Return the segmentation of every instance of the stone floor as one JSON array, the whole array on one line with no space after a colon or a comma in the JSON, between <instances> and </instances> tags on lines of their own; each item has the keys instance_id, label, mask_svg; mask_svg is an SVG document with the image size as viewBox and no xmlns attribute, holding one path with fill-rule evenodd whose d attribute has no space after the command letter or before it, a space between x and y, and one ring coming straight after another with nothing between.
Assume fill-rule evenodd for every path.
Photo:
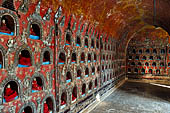
<instances>
[{"instance_id":1,"label":"stone floor","mask_svg":"<svg viewBox=\"0 0 170 113\"><path fill-rule=\"evenodd\" d=\"M148 83L134 82L127 81L127 82L109 96L102 102L93 110L89 113L170 113L170 89L154 85L152 85Z\"/></svg>"}]
</instances>

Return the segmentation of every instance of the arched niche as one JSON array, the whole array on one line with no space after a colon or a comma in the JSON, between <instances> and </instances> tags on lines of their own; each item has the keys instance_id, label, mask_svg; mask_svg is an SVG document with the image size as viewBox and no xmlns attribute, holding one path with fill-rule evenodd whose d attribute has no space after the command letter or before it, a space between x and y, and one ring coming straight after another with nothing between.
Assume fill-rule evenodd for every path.
<instances>
[{"instance_id":1,"label":"arched niche","mask_svg":"<svg viewBox=\"0 0 170 113\"><path fill-rule=\"evenodd\" d=\"M74 103L77 99L77 87L75 86L72 91L72 103Z\"/></svg>"},{"instance_id":2,"label":"arched niche","mask_svg":"<svg viewBox=\"0 0 170 113\"><path fill-rule=\"evenodd\" d=\"M59 57L58 64L65 64L66 60L66 56L64 52L60 52Z\"/></svg>"},{"instance_id":3,"label":"arched niche","mask_svg":"<svg viewBox=\"0 0 170 113\"><path fill-rule=\"evenodd\" d=\"M89 94L92 90L93 85L91 81L89 84L89 85L88 89L89 88L88 92Z\"/></svg>"},{"instance_id":4,"label":"arched niche","mask_svg":"<svg viewBox=\"0 0 170 113\"><path fill-rule=\"evenodd\" d=\"M88 48L88 38L85 38L84 45L85 48Z\"/></svg>"},{"instance_id":5,"label":"arched niche","mask_svg":"<svg viewBox=\"0 0 170 113\"><path fill-rule=\"evenodd\" d=\"M47 113L56 113L56 106L55 97L51 94L49 94L45 96L42 101L41 108L41 113L46 113L47 110Z\"/></svg>"},{"instance_id":6,"label":"arched niche","mask_svg":"<svg viewBox=\"0 0 170 113\"><path fill-rule=\"evenodd\" d=\"M147 48L145 52L148 54L150 53L150 50L148 49Z\"/></svg>"},{"instance_id":7,"label":"arched niche","mask_svg":"<svg viewBox=\"0 0 170 113\"><path fill-rule=\"evenodd\" d=\"M139 60L139 56L135 56L137 57L134 59Z\"/></svg>"},{"instance_id":8,"label":"arched niche","mask_svg":"<svg viewBox=\"0 0 170 113\"><path fill-rule=\"evenodd\" d=\"M102 65L102 72L104 72L104 65Z\"/></svg>"},{"instance_id":9,"label":"arched niche","mask_svg":"<svg viewBox=\"0 0 170 113\"><path fill-rule=\"evenodd\" d=\"M53 64L53 51L49 48L44 48L41 53L40 61L42 65L46 65Z\"/></svg>"},{"instance_id":10,"label":"arched niche","mask_svg":"<svg viewBox=\"0 0 170 113\"><path fill-rule=\"evenodd\" d=\"M88 63L92 62L91 61L91 55L92 54L88 53Z\"/></svg>"},{"instance_id":11,"label":"arched niche","mask_svg":"<svg viewBox=\"0 0 170 113\"><path fill-rule=\"evenodd\" d=\"M105 55L103 53L103 61L105 61Z\"/></svg>"},{"instance_id":12,"label":"arched niche","mask_svg":"<svg viewBox=\"0 0 170 113\"><path fill-rule=\"evenodd\" d=\"M131 68L128 68L128 73L131 73Z\"/></svg>"},{"instance_id":13,"label":"arched niche","mask_svg":"<svg viewBox=\"0 0 170 113\"><path fill-rule=\"evenodd\" d=\"M160 70L158 68L156 71L156 74L160 74Z\"/></svg>"},{"instance_id":14,"label":"arched niche","mask_svg":"<svg viewBox=\"0 0 170 113\"><path fill-rule=\"evenodd\" d=\"M41 77L35 77L32 82L32 93L37 92L43 90L43 81Z\"/></svg>"},{"instance_id":15,"label":"arched niche","mask_svg":"<svg viewBox=\"0 0 170 113\"><path fill-rule=\"evenodd\" d=\"M43 74L39 73L35 73L35 75L34 73L30 81L31 87L31 91L29 92L33 93L38 92L45 89L46 87L46 81Z\"/></svg>"},{"instance_id":16,"label":"arched niche","mask_svg":"<svg viewBox=\"0 0 170 113\"><path fill-rule=\"evenodd\" d=\"M135 66L135 62L131 62L131 66Z\"/></svg>"},{"instance_id":17,"label":"arched niche","mask_svg":"<svg viewBox=\"0 0 170 113\"><path fill-rule=\"evenodd\" d=\"M5 14L7 15L3 15L0 19L0 34L5 35L7 35L12 36L16 34L15 32L16 28L16 26L15 22L14 17L10 16L12 15Z\"/></svg>"},{"instance_id":18,"label":"arched niche","mask_svg":"<svg viewBox=\"0 0 170 113\"><path fill-rule=\"evenodd\" d=\"M61 95L61 99L60 108L62 109L66 107L67 101L67 96L66 92L63 92Z\"/></svg>"},{"instance_id":19,"label":"arched niche","mask_svg":"<svg viewBox=\"0 0 170 113\"><path fill-rule=\"evenodd\" d=\"M72 53L71 62L73 64L77 62L77 58L76 53Z\"/></svg>"},{"instance_id":20,"label":"arched niche","mask_svg":"<svg viewBox=\"0 0 170 113\"><path fill-rule=\"evenodd\" d=\"M76 41L76 46L81 46L81 40L80 36L77 36Z\"/></svg>"},{"instance_id":21,"label":"arched niche","mask_svg":"<svg viewBox=\"0 0 170 113\"><path fill-rule=\"evenodd\" d=\"M161 49L160 53L163 54L165 54L165 49Z\"/></svg>"},{"instance_id":22,"label":"arched niche","mask_svg":"<svg viewBox=\"0 0 170 113\"><path fill-rule=\"evenodd\" d=\"M92 70L92 75L95 75L95 67L93 65Z\"/></svg>"},{"instance_id":23,"label":"arched niche","mask_svg":"<svg viewBox=\"0 0 170 113\"><path fill-rule=\"evenodd\" d=\"M71 34L70 32L66 32L65 41L66 41L65 44L67 45L71 45L71 37L72 39Z\"/></svg>"},{"instance_id":24,"label":"arched niche","mask_svg":"<svg viewBox=\"0 0 170 113\"><path fill-rule=\"evenodd\" d=\"M170 67L170 61L168 64L168 67Z\"/></svg>"},{"instance_id":25,"label":"arched niche","mask_svg":"<svg viewBox=\"0 0 170 113\"><path fill-rule=\"evenodd\" d=\"M145 74L145 70L146 69L142 68L141 73L144 74Z\"/></svg>"},{"instance_id":26,"label":"arched niche","mask_svg":"<svg viewBox=\"0 0 170 113\"><path fill-rule=\"evenodd\" d=\"M138 62L138 66L142 66L141 62Z\"/></svg>"},{"instance_id":27,"label":"arched niche","mask_svg":"<svg viewBox=\"0 0 170 113\"><path fill-rule=\"evenodd\" d=\"M161 60L161 57L159 56L157 56L157 60Z\"/></svg>"},{"instance_id":28,"label":"arched niche","mask_svg":"<svg viewBox=\"0 0 170 113\"><path fill-rule=\"evenodd\" d=\"M145 66L149 66L149 63L147 62L146 61Z\"/></svg>"},{"instance_id":29,"label":"arched niche","mask_svg":"<svg viewBox=\"0 0 170 113\"><path fill-rule=\"evenodd\" d=\"M153 53L156 54L157 54L157 50L155 49L153 49Z\"/></svg>"},{"instance_id":30,"label":"arched niche","mask_svg":"<svg viewBox=\"0 0 170 113\"><path fill-rule=\"evenodd\" d=\"M34 19L30 19L28 25L27 24L27 29L28 37L35 40L42 40L43 34L43 28L41 22L39 20L32 18Z\"/></svg>"},{"instance_id":31,"label":"arched niche","mask_svg":"<svg viewBox=\"0 0 170 113\"><path fill-rule=\"evenodd\" d=\"M85 53L83 51L81 54L81 61L79 62L84 63L85 61Z\"/></svg>"},{"instance_id":32,"label":"arched niche","mask_svg":"<svg viewBox=\"0 0 170 113\"><path fill-rule=\"evenodd\" d=\"M12 80L13 81L10 81L5 85L3 95L3 103L10 102L15 100L19 98L19 90L20 90L17 82Z\"/></svg>"},{"instance_id":33,"label":"arched niche","mask_svg":"<svg viewBox=\"0 0 170 113\"><path fill-rule=\"evenodd\" d=\"M18 113L36 113L36 107L34 103L32 102L28 102L30 103L24 103L22 107L20 109Z\"/></svg>"},{"instance_id":34,"label":"arched niche","mask_svg":"<svg viewBox=\"0 0 170 113\"><path fill-rule=\"evenodd\" d=\"M153 56L150 56L149 59L152 60L153 60Z\"/></svg>"},{"instance_id":35,"label":"arched niche","mask_svg":"<svg viewBox=\"0 0 170 113\"><path fill-rule=\"evenodd\" d=\"M163 67L164 65L163 61L162 63L161 61L160 66Z\"/></svg>"},{"instance_id":36,"label":"arched niche","mask_svg":"<svg viewBox=\"0 0 170 113\"><path fill-rule=\"evenodd\" d=\"M143 56L142 60L146 60L147 59L146 56Z\"/></svg>"},{"instance_id":37,"label":"arched niche","mask_svg":"<svg viewBox=\"0 0 170 113\"><path fill-rule=\"evenodd\" d=\"M149 69L149 74L152 74L153 73L152 69Z\"/></svg>"},{"instance_id":38,"label":"arched niche","mask_svg":"<svg viewBox=\"0 0 170 113\"><path fill-rule=\"evenodd\" d=\"M133 49L132 52L134 54L136 54L136 49Z\"/></svg>"},{"instance_id":39,"label":"arched niche","mask_svg":"<svg viewBox=\"0 0 170 113\"><path fill-rule=\"evenodd\" d=\"M127 59L132 60L132 56L128 56L130 57Z\"/></svg>"},{"instance_id":40,"label":"arched niche","mask_svg":"<svg viewBox=\"0 0 170 113\"><path fill-rule=\"evenodd\" d=\"M138 53L141 54L143 53L142 49L139 49Z\"/></svg>"},{"instance_id":41,"label":"arched niche","mask_svg":"<svg viewBox=\"0 0 170 113\"><path fill-rule=\"evenodd\" d=\"M86 86L85 82L82 86L82 96L83 98L86 94Z\"/></svg>"},{"instance_id":42,"label":"arched niche","mask_svg":"<svg viewBox=\"0 0 170 113\"><path fill-rule=\"evenodd\" d=\"M154 67L156 67L156 62L153 62L152 65Z\"/></svg>"},{"instance_id":43,"label":"arched niche","mask_svg":"<svg viewBox=\"0 0 170 113\"><path fill-rule=\"evenodd\" d=\"M94 43L94 39L91 39L91 48L94 48L95 44Z\"/></svg>"},{"instance_id":44,"label":"arched niche","mask_svg":"<svg viewBox=\"0 0 170 113\"><path fill-rule=\"evenodd\" d=\"M96 39L96 48L99 49L99 41L100 40Z\"/></svg>"},{"instance_id":45,"label":"arched niche","mask_svg":"<svg viewBox=\"0 0 170 113\"><path fill-rule=\"evenodd\" d=\"M25 49L24 49L20 51L18 55L18 67L28 67L32 66L32 56L29 50Z\"/></svg>"},{"instance_id":46,"label":"arched niche","mask_svg":"<svg viewBox=\"0 0 170 113\"><path fill-rule=\"evenodd\" d=\"M106 76L104 74L104 79L103 81L105 84L106 80Z\"/></svg>"},{"instance_id":47,"label":"arched niche","mask_svg":"<svg viewBox=\"0 0 170 113\"><path fill-rule=\"evenodd\" d=\"M77 79L81 79L81 76L82 72L79 68L77 71Z\"/></svg>"},{"instance_id":48,"label":"arched niche","mask_svg":"<svg viewBox=\"0 0 170 113\"><path fill-rule=\"evenodd\" d=\"M37 23L31 23L30 25L29 34L29 38L37 40L41 39L41 28L39 24Z\"/></svg>"},{"instance_id":49,"label":"arched niche","mask_svg":"<svg viewBox=\"0 0 170 113\"><path fill-rule=\"evenodd\" d=\"M103 49L103 41L101 37L100 40L100 49Z\"/></svg>"},{"instance_id":50,"label":"arched niche","mask_svg":"<svg viewBox=\"0 0 170 113\"><path fill-rule=\"evenodd\" d=\"M134 70L134 73L138 73L138 69L136 67Z\"/></svg>"},{"instance_id":51,"label":"arched niche","mask_svg":"<svg viewBox=\"0 0 170 113\"><path fill-rule=\"evenodd\" d=\"M89 75L89 68L87 66L85 69L85 77L88 77Z\"/></svg>"},{"instance_id":52,"label":"arched niche","mask_svg":"<svg viewBox=\"0 0 170 113\"><path fill-rule=\"evenodd\" d=\"M10 28L7 28L11 30L11 34L6 33L8 34L6 35L14 35L18 36L19 34L19 22L18 17L13 11L6 9L5 10L1 10L0 13L0 25L2 22L3 18L5 18L8 25L6 25ZM7 1L9 0L5 0Z\"/></svg>"},{"instance_id":53,"label":"arched niche","mask_svg":"<svg viewBox=\"0 0 170 113\"><path fill-rule=\"evenodd\" d=\"M98 84L98 81L96 77L95 81L95 85L94 88L97 88Z\"/></svg>"},{"instance_id":54,"label":"arched niche","mask_svg":"<svg viewBox=\"0 0 170 113\"><path fill-rule=\"evenodd\" d=\"M97 57L95 53L94 54L94 62L98 61L97 60Z\"/></svg>"},{"instance_id":55,"label":"arched niche","mask_svg":"<svg viewBox=\"0 0 170 113\"><path fill-rule=\"evenodd\" d=\"M70 71L69 70L66 74L66 83L68 83L72 82L72 75Z\"/></svg>"}]
</instances>

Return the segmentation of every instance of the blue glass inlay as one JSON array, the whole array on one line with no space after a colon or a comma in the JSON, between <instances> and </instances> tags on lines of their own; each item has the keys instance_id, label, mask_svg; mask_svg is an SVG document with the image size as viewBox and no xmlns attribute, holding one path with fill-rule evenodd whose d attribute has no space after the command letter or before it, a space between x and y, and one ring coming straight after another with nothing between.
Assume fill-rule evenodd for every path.
<instances>
[{"instance_id":1,"label":"blue glass inlay","mask_svg":"<svg viewBox=\"0 0 170 113\"><path fill-rule=\"evenodd\" d=\"M0 32L0 34L12 36L15 34L12 32L10 34L8 33Z\"/></svg>"},{"instance_id":2,"label":"blue glass inlay","mask_svg":"<svg viewBox=\"0 0 170 113\"><path fill-rule=\"evenodd\" d=\"M48 61L41 63L44 65L49 65L51 63Z\"/></svg>"},{"instance_id":3,"label":"blue glass inlay","mask_svg":"<svg viewBox=\"0 0 170 113\"><path fill-rule=\"evenodd\" d=\"M18 64L18 67L28 67L30 66L26 65Z\"/></svg>"},{"instance_id":4,"label":"blue glass inlay","mask_svg":"<svg viewBox=\"0 0 170 113\"><path fill-rule=\"evenodd\" d=\"M30 35L30 38L33 39L37 40L41 38L38 36Z\"/></svg>"}]
</instances>

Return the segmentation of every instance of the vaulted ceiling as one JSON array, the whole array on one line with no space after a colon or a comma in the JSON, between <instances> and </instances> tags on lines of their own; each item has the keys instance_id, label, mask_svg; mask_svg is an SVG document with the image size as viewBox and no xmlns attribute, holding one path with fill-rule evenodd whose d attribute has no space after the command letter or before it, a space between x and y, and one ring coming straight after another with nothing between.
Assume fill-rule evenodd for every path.
<instances>
[{"instance_id":1,"label":"vaulted ceiling","mask_svg":"<svg viewBox=\"0 0 170 113\"><path fill-rule=\"evenodd\" d=\"M127 33L132 35L135 32L140 31L138 30L144 27L144 26L153 25L157 27L161 27L165 30L170 34L170 13L168 12L170 8L170 0L42 0L43 4L47 6L47 8L50 4L56 11L59 5L61 5L65 10L66 11L77 16L79 16L83 15L84 18L88 20L92 23L96 25L96 27L100 29L104 32L107 33L113 37L117 39L125 38L124 34Z\"/></svg>"}]
</instances>

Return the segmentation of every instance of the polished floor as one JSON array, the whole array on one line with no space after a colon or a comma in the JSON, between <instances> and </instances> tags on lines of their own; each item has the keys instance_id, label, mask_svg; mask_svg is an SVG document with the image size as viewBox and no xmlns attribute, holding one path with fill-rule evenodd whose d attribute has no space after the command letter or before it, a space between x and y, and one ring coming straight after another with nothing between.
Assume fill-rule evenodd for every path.
<instances>
[{"instance_id":1,"label":"polished floor","mask_svg":"<svg viewBox=\"0 0 170 113\"><path fill-rule=\"evenodd\" d=\"M155 85L149 84L151 83L133 82L127 81L127 82L109 96L94 109L89 113L170 113L170 88L167 88Z\"/></svg>"}]
</instances>

